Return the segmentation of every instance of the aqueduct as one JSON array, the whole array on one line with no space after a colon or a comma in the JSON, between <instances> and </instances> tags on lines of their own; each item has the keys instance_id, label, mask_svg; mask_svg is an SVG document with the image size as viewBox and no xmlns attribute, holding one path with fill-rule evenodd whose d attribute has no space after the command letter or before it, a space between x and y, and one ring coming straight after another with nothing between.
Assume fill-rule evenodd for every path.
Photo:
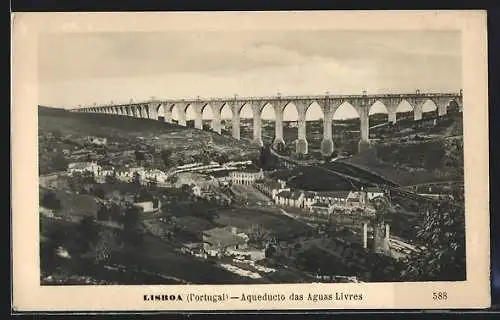
<instances>
[{"instance_id":1,"label":"aqueduct","mask_svg":"<svg viewBox=\"0 0 500 320\"><path fill-rule=\"evenodd\" d=\"M221 110L226 106L230 108L232 115L232 137L240 140L240 117L243 106L248 106L252 109L253 125L253 142L262 146L262 132L261 117L264 107L271 104L275 115L275 133L274 144L284 143L283 134L283 116L285 108L291 103L296 106L298 117L298 138L296 142L296 152L304 154L308 154L308 145L306 137L306 112L313 103L317 103L320 107L323 114L323 139L321 145L323 155L331 155L334 149L332 136L333 126L333 115L342 105L349 103L356 111L360 120L360 132L359 151L365 150L369 145L369 112L375 103L380 103L385 106L388 116L388 122L395 123L397 118L397 109L404 102L410 105L413 110L415 122L422 119L423 105L430 101L435 105L439 117L446 114L449 106L453 103L458 107L458 111L462 111L463 107L462 90L458 93L421 93L418 89L415 93L405 94L378 94L344 95L302 96L283 96L279 95L272 97L224 98L202 99L160 100L152 99L148 101L138 102L131 101L125 104L118 104L96 105L74 109L73 112L81 112L102 113L158 120L162 115L165 122L173 123L173 112L175 108L179 125L186 126L186 110L191 107L195 115L194 124L196 129L203 129L203 120L202 115L205 108L210 108L212 115L211 128L214 132L221 133Z\"/></svg>"}]
</instances>

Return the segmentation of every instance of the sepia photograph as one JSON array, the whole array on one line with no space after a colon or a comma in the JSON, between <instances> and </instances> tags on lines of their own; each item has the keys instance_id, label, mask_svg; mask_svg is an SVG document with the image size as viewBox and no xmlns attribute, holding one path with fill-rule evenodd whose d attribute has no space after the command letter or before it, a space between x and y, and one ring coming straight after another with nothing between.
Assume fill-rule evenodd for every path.
<instances>
[{"instance_id":1,"label":"sepia photograph","mask_svg":"<svg viewBox=\"0 0 500 320\"><path fill-rule=\"evenodd\" d=\"M50 290L67 290L138 288L137 303L157 302L156 308L174 308L163 303L209 303L214 308L240 303L249 308L262 308L259 302L312 304L337 308L348 302L369 300L363 289L373 285L467 284L474 278L486 285L489 273L487 150L487 117L486 76L467 73L482 68L464 63L468 51L463 20L469 18L481 26L481 12L441 13L451 26L419 28L435 18L432 13L386 20L386 27L355 28L346 23L325 27L328 15L341 18L341 13L321 12L314 28L314 13L276 13L275 24L269 13L193 13L151 13L151 25L165 14L164 27L141 28L138 21L149 21L146 14L136 16L137 23L124 27L117 12L107 19L91 14L55 14L44 32L32 13L29 23L13 18L13 28L27 35L31 27L37 41L30 47L33 67L29 89L13 93L25 95L36 87L30 105L14 106L33 114L33 168L38 210L24 214L35 230L37 286ZM430 290L426 301L459 305L453 292L440 285ZM394 20L415 21L416 28L403 28ZM400 289L395 289L386 305L393 308ZM270 285L286 286L286 291L259 289ZM489 286L480 286L480 297L489 297ZM296 27L291 26L301 14L305 18ZM211 24L219 15L229 21ZM231 293L232 286L239 285L239 293ZM472 213L468 201L477 206ZM205 294L194 288L208 288ZM466 160L466 154L479 160Z\"/></svg>"}]
</instances>

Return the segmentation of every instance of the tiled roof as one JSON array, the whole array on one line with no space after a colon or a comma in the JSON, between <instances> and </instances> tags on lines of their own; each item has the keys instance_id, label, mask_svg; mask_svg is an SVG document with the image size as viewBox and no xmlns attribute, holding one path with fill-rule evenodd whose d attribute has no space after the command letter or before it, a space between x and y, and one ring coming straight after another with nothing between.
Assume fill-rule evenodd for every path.
<instances>
[{"instance_id":1,"label":"tiled roof","mask_svg":"<svg viewBox=\"0 0 500 320\"><path fill-rule=\"evenodd\" d=\"M349 196L350 192L351 191L332 191L327 194L328 196L336 198L347 198Z\"/></svg>"},{"instance_id":2,"label":"tiled roof","mask_svg":"<svg viewBox=\"0 0 500 320\"><path fill-rule=\"evenodd\" d=\"M277 195L278 197L289 198L290 198L292 193L289 191L284 190L284 191L279 192Z\"/></svg>"}]
</instances>

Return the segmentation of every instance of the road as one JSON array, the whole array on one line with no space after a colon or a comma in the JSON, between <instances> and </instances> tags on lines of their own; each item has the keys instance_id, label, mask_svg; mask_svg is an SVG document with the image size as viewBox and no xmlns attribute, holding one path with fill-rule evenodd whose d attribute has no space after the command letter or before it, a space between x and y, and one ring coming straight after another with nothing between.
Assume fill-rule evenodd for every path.
<instances>
[{"instance_id":1,"label":"road","mask_svg":"<svg viewBox=\"0 0 500 320\"><path fill-rule=\"evenodd\" d=\"M303 223L312 228L316 228L316 226L312 224L306 222L301 219L300 220L297 216L287 212L287 211L281 208L279 208L279 210L282 214L295 220L299 222Z\"/></svg>"}]
</instances>

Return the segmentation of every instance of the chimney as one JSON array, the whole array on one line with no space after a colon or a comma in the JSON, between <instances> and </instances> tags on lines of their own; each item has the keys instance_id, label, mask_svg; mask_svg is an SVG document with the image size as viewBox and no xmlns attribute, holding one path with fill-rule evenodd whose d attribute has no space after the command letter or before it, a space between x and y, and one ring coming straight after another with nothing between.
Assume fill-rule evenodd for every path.
<instances>
[{"instance_id":1,"label":"chimney","mask_svg":"<svg viewBox=\"0 0 500 320\"><path fill-rule=\"evenodd\" d=\"M363 248L366 249L367 249L368 245L367 244L367 239L368 235L367 234L368 228L367 223L364 223L363 226Z\"/></svg>"}]
</instances>

